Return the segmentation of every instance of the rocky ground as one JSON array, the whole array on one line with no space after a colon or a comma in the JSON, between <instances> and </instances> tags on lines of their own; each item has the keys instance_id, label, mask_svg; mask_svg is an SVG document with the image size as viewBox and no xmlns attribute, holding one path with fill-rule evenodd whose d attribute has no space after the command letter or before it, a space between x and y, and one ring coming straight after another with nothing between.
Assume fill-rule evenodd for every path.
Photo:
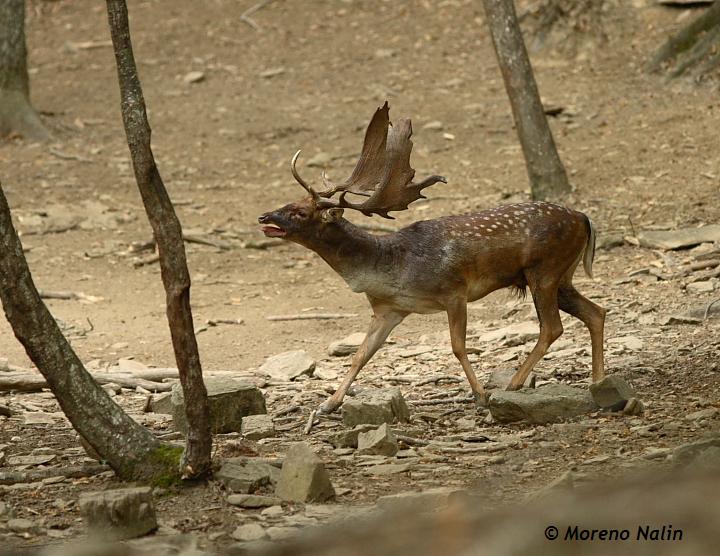
<instances>
[{"instance_id":1,"label":"rocky ground","mask_svg":"<svg viewBox=\"0 0 720 556\"><path fill-rule=\"evenodd\" d=\"M691 15L640 1L609 15L610 42L572 60L543 50L532 57L545 102L562 109L550 122L576 190L566 203L590 215L600 231L594 281L577 274L577 289L608 309L606 355L608 371L629 382L644 411L609 411L590 406L577 415L556 414L559 422L503 422L475 408L450 346L444 315L408 318L362 373L344 414L323 418L304 434L310 413L334 389L352 357L335 342L365 329L369 310L317 257L297 247L267 240L254 229L257 215L301 195L286 169L289 156L301 146L315 166L302 168L309 180L325 166L334 178L350 171L369 115L388 96L395 116L412 115L415 127L413 162L419 174L444 173L450 180L393 222L366 221L381 232L419 220L527 199L525 171L480 9L474 1L420 3L412 8L392 2L318 2L302 9L290 2L273 2L252 16L258 30L239 19L251 2L131 2L133 36L150 113L156 156L186 230L198 341L208 378L241 380L262 396L270 420L256 417L214 436L218 477L203 485L154 489L152 497L160 529L209 552L257 539L275 541L336 517L353 516L393 502L384 497L436 489L410 505L444 504L458 490L490 508L520 500L560 479L578 485L639 470L662 470L672 465L676 448L717 432L720 419L720 319L719 242L711 225L718 223L717 91L684 82L666 83L641 71L645 59L662 39ZM164 316L164 299L146 222L128 165L103 5L82 0L32 3L28 21L34 100L58 141L47 147L12 139L0 146L2 178L37 286L82 359L130 414L168 442L183 442L174 425L170 400L155 400L171 388L174 363ZM87 454L5 323L0 323L0 381L16 386L0 394L0 544L23 550L66 542L84 536L81 495L124 486ZM502 381L532 347L537 334L533 305L500 292L470 306L468 342L474 367L483 380ZM581 323L564 318L565 332L536 370L535 385L560 384L588 391L590 363L589 336ZM336 497L323 503L283 501L276 487L289 448L302 440L319 458ZM407 408L383 401L390 430L362 430L362 449L347 434L357 422L346 416L357 400L372 399L397 388ZM706 236L695 239L657 233L700 228ZM333 319L274 320L267 317L329 314ZM238 484L219 470L229 461L243 477ZM170 542L155 535L138 542Z\"/></svg>"}]
</instances>

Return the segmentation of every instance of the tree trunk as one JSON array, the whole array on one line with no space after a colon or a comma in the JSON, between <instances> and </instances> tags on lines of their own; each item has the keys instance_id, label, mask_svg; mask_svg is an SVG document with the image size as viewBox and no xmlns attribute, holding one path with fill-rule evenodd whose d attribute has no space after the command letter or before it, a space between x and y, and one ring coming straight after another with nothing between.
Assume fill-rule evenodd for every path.
<instances>
[{"instance_id":1,"label":"tree trunk","mask_svg":"<svg viewBox=\"0 0 720 556\"><path fill-rule=\"evenodd\" d=\"M122 479L148 481L177 477L177 466L180 454L162 444L146 429L138 424L119 407L89 374L63 335L54 319L41 299L34 284L18 237L13 225L7 201L0 186L0 297L6 315L15 335L22 344L30 358L43 375L65 414L75 429L113 469Z\"/></svg>"},{"instance_id":2,"label":"tree trunk","mask_svg":"<svg viewBox=\"0 0 720 556\"><path fill-rule=\"evenodd\" d=\"M567 175L560 159L545 115L520 29L512 0L484 0L484 6L498 61L512 109L516 127L525 158L533 199L546 199L559 197L570 191Z\"/></svg>"},{"instance_id":3,"label":"tree trunk","mask_svg":"<svg viewBox=\"0 0 720 556\"><path fill-rule=\"evenodd\" d=\"M24 0L1 0L0 5L0 138L15 133L33 140L47 140L49 135L29 101L29 81L27 69L27 53L24 30L25 8Z\"/></svg>"},{"instance_id":4,"label":"tree trunk","mask_svg":"<svg viewBox=\"0 0 720 556\"><path fill-rule=\"evenodd\" d=\"M145 104L133 54L125 0L107 0L107 9L119 80L122 116L137 183L157 244L163 284L166 292L167 315L181 384L183 389L188 427L187 445L183 457L181 472L185 478L198 477L210 471L212 438L210 432L209 409L194 329L190 304L190 277L187 265L181 226L157 168L151 148L151 130L148 123Z\"/></svg>"},{"instance_id":5,"label":"tree trunk","mask_svg":"<svg viewBox=\"0 0 720 556\"><path fill-rule=\"evenodd\" d=\"M648 64L648 71L653 72L658 72L667 66L668 76L674 78L685 74L689 70L693 70L693 78L701 79L720 66L720 1L715 1L704 13L692 21L667 40L665 44L657 51Z\"/></svg>"}]
</instances>

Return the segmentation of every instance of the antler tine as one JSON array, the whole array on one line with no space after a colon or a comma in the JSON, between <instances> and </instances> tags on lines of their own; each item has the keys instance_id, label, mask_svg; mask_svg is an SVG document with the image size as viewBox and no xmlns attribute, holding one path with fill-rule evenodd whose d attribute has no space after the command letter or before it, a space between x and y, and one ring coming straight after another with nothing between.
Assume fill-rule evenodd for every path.
<instances>
[{"instance_id":1,"label":"antler tine","mask_svg":"<svg viewBox=\"0 0 720 556\"><path fill-rule=\"evenodd\" d=\"M299 174L296 168L296 163L302 150L298 150L293 157L291 161L291 168L292 174L296 180L311 196L316 202L320 198L319 194L308 184L304 180Z\"/></svg>"}]
</instances>

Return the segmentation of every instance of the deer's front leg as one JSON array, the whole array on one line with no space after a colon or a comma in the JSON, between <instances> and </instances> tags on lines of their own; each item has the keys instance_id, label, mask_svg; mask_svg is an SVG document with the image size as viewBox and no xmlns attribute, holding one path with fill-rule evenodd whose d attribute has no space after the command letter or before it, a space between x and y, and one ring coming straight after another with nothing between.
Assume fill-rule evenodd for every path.
<instances>
[{"instance_id":1,"label":"deer's front leg","mask_svg":"<svg viewBox=\"0 0 720 556\"><path fill-rule=\"evenodd\" d=\"M477 405L482 406L487 406L487 397L474 372L467 356L466 347L467 307L467 302L465 298L456 298L447 303L447 310L450 332L452 348L454 354L459 361L465 373L473 394L476 400Z\"/></svg>"},{"instance_id":2,"label":"deer's front leg","mask_svg":"<svg viewBox=\"0 0 720 556\"><path fill-rule=\"evenodd\" d=\"M350 370L344 378L337 391L322 404L318 411L322 413L332 413L341 405L344 397L360 370L372 357L382 345L392 330L405 318L407 314L385 309L374 308L374 313L366 337L353 358Z\"/></svg>"}]
</instances>

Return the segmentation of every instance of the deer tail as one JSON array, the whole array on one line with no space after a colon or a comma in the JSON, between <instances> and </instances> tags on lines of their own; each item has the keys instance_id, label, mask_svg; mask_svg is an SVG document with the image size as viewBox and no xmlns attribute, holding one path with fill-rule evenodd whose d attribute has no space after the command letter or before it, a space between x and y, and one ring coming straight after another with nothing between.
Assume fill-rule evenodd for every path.
<instances>
[{"instance_id":1,"label":"deer tail","mask_svg":"<svg viewBox=\"0 0 720 556\"><path fill-rule=\"evenodd\" d=\"M596 234L594 225L592 221L589 217L586 217L588 226L588 237L584 251L583 262L583 266L586 273L591 279L593 277L592 268L595 254L596 242Z\"/></svg>"}]
</instances>

